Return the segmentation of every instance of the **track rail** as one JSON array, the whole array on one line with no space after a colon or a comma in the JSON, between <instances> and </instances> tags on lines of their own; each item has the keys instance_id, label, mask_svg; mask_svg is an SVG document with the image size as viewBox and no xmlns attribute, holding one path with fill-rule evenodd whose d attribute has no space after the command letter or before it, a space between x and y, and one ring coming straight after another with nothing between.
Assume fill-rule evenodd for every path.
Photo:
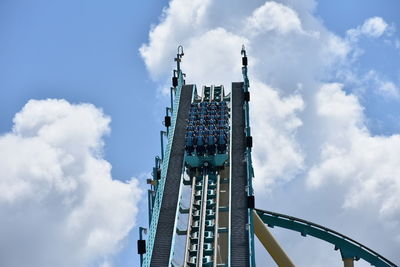
<instances>
[{"instance_id":1,"label":"track rail","mask_svg":"<svg viewBox=\"0 0 400 267\"><path fill-rule=\"evenodd\" d=\"M274 212L259 209L255 209L257 213L260 217L268 226L272 227L276 226L295 231L300 232L303 237L309 235L325 241L335 245L335 250L340 250L343 259L351 258L356 260L363 259L373 265L379 267L396 267L397 265L371 249L352 239L340 233L323 226L298 218Z\"/></svg>"}]
</instances>

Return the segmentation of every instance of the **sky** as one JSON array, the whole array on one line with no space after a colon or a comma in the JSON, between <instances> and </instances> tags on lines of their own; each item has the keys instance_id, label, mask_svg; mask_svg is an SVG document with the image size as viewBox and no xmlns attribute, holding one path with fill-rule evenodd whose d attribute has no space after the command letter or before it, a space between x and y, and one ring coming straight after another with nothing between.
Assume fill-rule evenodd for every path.
<instances>
[{"instance_id":1,"label":"sky","mask_svg":"<svg viewBox=\"0 0 400 267\"><path fill-rule=\"evenodd\" d=\"M395 0L316 1L312 0L249 1L225 0L118 1L4 0L0 2L0 219L0 266L139 266L136 248L139 226L147 227L147 204L145 179L149 178L155 155L160 154L159 131L163 129L161 121L169 101L168 89L177 46L183 44L185 53L182 65L189 84L223 84L228 91L231 81L241 81L240 48L245 43L249 59L252 134L254 138L254 160L256 196L256 207L292 215L321 224L347 235L400 264L400 155L400 65L400 3ZM340 255L328 244L274 228L273 232L298 266L341 266ZM258 243L256 260L260 267L273 263ZM356 266L370 266L360 261Z\"/></svg>"}]
</instances>

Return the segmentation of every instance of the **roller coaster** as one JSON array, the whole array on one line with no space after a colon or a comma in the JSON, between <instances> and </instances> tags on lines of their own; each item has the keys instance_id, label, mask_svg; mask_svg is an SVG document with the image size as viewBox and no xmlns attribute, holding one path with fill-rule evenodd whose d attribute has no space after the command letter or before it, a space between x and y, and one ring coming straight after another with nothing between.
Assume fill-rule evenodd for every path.
<instances>
[{"instance_id":1,"label":"roller coaster","mask_svg":"<svg viewBox=\"0 0 400 267\"><path fill-rule=\"evenodd\" d=\"M178 67L173 72L171 92L171 106L166 108L164 123L166 130L160 132L161 144L161 157L156 157L151 179L146 180L150 187L148 191L149 221L149 229L146 240L142 239L145 228L139 227L138 252L140 256L140 265L145 267L180 266L191 267L256 266L254 240L256 235L278 266L296 266L272 235L267 227L279 227L298 232L303 236L311 236L332 244L335 250L338 250L345 267L354 266L354 261L362 259L374 266L383 267L392 267L397 265L379 254L354 240L328 228L297 218L256 208L252 180L254 176L252 164L252 152L253 142L251 134L249 111L250 94L248 74L248 60L244 46L241 49L243 82L232 82L230 93L226 93L222 85L203 86L199 91L195 85L185 84L185 75L180 68L183 55L183 46L179 46L175 60ZM167 143L163 145L166 137Z\"/></svg>"}]
</instances>

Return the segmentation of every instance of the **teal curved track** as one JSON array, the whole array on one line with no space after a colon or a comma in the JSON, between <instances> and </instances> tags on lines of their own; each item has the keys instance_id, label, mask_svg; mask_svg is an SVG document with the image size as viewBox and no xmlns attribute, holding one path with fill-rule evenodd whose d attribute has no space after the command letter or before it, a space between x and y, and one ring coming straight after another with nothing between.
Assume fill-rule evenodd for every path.
<instances>
[{"instance_id":1,"label":"teal curved track","mask_svg":"<svg viewBox=\"0 0 400 267\"><path fill-rule=\"evenodd\" d=\"M290 216L260 209L255 209L258 215L262 220L266 224L270 227L279 227L299 232L303 236L309 235L327 242L334 245L335 250L339 250L343 259L352 259L357 260L362 259L374 266L381 267L395 267L397 265L371 249L352 239L331 229L325 227L305 220Z\"/></svg>"}]
</instances>

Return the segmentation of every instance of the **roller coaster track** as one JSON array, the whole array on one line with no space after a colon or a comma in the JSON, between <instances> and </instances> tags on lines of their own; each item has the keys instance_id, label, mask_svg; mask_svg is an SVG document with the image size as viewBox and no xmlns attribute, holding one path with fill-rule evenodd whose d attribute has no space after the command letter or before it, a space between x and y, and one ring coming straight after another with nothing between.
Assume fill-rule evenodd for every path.
<instances>
[{"instance_id":1,"label":"roller coaster track","mask_svg":"<svg viewBox=\"0 0 400 267\"><path fill-rule=\"evenodd\" d=\"M303 236L309 235L330 243L334 245L335 250L340 250L342 258L344 259L348 258L356 260L363 259L372 265L379 267L395 267L397 265L371 249L352 239L340 233L325 227L302 219L278 213L259 209L255 209L256 213L262 220L266 224L270 227L279 227L299 232Z\"/></svg>"},{"instance_id":2,"label":"roller coaster track","mask_svg":"<svg viewBox=\"0 0 400 267\"><path fill-rule=\"evenodd\" d=\"M164 123L167 129L161 132L161 157L156 157L153 178L146 181L152 186L148 193L150 226L146 242L142 238L143 227L139 228L138 252L141 258L141 266L146 267L173 266L198 267L255 267L254 235L255 233L276 263L281 267L295 266L273 237L266 226L283 228L298 232L303 236L312 236L334 245L335 250L339 250L345 266L352 267L355 260L362 259L376 267L393 267L398 266L371 249L344 235L320 225L295 217L255 208L254 192L252 182L254 175L252 164L252 151L253 143L250 128L249 104L250 98L246 50L242 48L242 68L243 82L233 82L231 93L225 95L223 85L203 86L201 95L197 93L197 86L185 84L185 76L180 67L183 49L180 45L176 59L177 69L173 72L171 92L171 106L167 108ZM167 146L163 145L164 132L168 139Z\"/></svg>"}]
</instances>

